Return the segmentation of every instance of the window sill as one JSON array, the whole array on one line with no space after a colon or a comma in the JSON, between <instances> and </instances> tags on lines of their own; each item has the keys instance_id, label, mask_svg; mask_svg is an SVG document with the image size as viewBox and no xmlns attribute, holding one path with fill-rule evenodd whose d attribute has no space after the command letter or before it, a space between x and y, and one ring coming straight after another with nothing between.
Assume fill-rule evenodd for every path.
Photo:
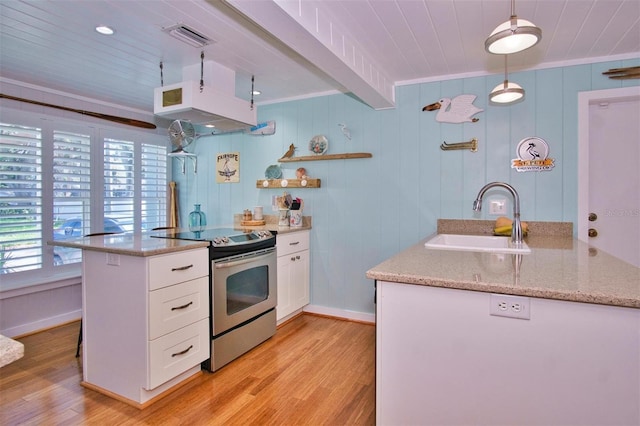
<instances>
[{"instance_id":1,"label":"window sill","mask_svg":"<svg viewBox=\"0 0 640 426\"><path fill-rule=\"evenodd\" d=\"M28 277L21 277L17 279L14 277L7 279L7 275L4 275L0 286L0 300L53 289L63 287L80 284L82 280L81 267L78 265L63 272L59 272L45 277L38 277L34 276Z\"/></svg>"}]
</instances>

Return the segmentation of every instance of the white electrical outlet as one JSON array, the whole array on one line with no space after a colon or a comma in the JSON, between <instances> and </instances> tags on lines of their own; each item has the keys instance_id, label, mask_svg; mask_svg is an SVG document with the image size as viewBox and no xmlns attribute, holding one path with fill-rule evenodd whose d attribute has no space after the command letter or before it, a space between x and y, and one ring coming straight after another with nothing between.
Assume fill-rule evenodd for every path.
<instances>
[{"instance_id":1,"label":"white electrical outlet","mask_svg":"<svg viewBox=\"0 0 640 426\"><path fill-rule=\"evenodd\" d=\"M489 213L492 215L502 215L506 214L506 200L504 199L496 199L490 201Z\"/></svg>"},{"instance_id":2,"label":"white electrical outlet","mask_svg":"<svg viewBox=\"0 0 640 426\"><path fill-rule=\"evenodd\" d=\"M507 295L497 294L490 294L490 315L529 320L530 318L530 299L527 297Z\"/></svg>"},{"instance_id":3,"label":"white electrical outlet","mask_svg":"<svg viewBox=\"0 0 640 426\"><path fill-rule=\"evenodd\" d=\"M107 265L118 266L120 265L120 255L118 254L111 253L107 253Z\"/></svg>"}]
</instances>

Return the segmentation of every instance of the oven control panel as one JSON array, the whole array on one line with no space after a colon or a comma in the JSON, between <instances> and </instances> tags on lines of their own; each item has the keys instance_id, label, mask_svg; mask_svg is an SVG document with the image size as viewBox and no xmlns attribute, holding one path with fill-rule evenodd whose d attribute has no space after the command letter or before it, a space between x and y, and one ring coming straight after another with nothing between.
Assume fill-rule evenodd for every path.
<instances>
[{"instance_id":1,"label":"oven control panel","mask_svg":"<svg viewBox=\"0 0 640 426\"><path fill-rule=\"evenodd\" d=\"M247 233L242 233L218 236L212 238L211 241L213 246L216 247L237 245L250 244L258 240L263 240L271 238L275 238L271 232L267 230L257 230Z\"/></svg>"}]
</instances>

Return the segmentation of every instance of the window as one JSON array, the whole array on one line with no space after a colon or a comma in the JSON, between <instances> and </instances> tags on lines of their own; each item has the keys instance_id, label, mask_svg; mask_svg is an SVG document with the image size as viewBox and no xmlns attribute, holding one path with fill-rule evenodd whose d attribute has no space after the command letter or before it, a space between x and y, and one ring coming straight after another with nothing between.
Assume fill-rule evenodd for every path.
<instances>
[{"instance_id":1,"label":"window","mask_svg":"<svg viewBox=\"0 0 640 426\"><path fill-rule=\"evenodd\" d=\"M104 202L105 216L116 220L121 223L124 228L129 231L134 230L134 186L135 172L134 143L126 141L111 139L105 139L104 144Z\"/></svg>"},{"instance_id":2,"label":"window","mask_svg":"<svg viewBox=\"0 0 640 426\"><path fill-rule=\"evenodd\" d=\"M0 122L0 275L40 268L42 264L42 185L42 134L40 128L11 125Z\"/></svg>"},{"instance_id":3,"label":"window","mask_svg":"<svg viewBox=\"0 0 640 426\"><path fill-rule=\"evenodd\" d=\"M141 175L141 197L142 201L141 216L143 230L150 230L154 228L167 226L167 192L168 172L167 147L149 144L142 144Z\"/></svg>"},{"instance_id":4,"label":"window","mask_svg":"<svg viewBox=\"0 0 640 426\"><path fill-rule=\"evenodd\" d=\"M16 119L15 114L10 121L4 119L0 126L0 272L4 277L0 283L0 290L21 287L29 283L42 282L62 271L68 276L71 271L79 272L78 266L82 259L81 250L47 245L47 241L79 237L91 232L121 232L147 230L160 226L166 226L168 167L166 139L159 135L130 131L104 129L59 119L38 118ZM16 123L35 121L41 126L30 126Z\"/></svg>"},{"instance_id":5,"label":"window","mask_svg":"<svg viewBox=\"0 0 640 426\"><path fill-rule=\"evenodd\" d=\"M81 236L90 232L91 170L91 135L58 131L53 131L53 140L53 239L57 240ZM59 265L78 262L82 260L81 250L55 246L53 259L54 265Z\"/></svg>"}]
</instances>

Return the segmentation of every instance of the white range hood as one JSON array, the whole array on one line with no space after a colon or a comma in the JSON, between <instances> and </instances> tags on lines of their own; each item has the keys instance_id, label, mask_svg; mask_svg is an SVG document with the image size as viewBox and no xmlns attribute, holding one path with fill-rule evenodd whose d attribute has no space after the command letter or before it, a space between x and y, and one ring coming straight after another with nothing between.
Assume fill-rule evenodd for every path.
<instances>
[{"instance_id":1,"label":"white range hood","mask_svg":"<svg viewBox=\"0 0 640 426\"><path fill-rule=\"evenodd\" d=\"M252 110L250 102L235 97L235 72L214 62L208 61L204 63L203 79L205 84L200 89L200 64L183 68L183 82L156 88L154 92L154 114L167 118L187 120L197 125L213 125L218 131L229 131L257 125L257 112L255 106Z\"/></svg>"}]
</instances>

